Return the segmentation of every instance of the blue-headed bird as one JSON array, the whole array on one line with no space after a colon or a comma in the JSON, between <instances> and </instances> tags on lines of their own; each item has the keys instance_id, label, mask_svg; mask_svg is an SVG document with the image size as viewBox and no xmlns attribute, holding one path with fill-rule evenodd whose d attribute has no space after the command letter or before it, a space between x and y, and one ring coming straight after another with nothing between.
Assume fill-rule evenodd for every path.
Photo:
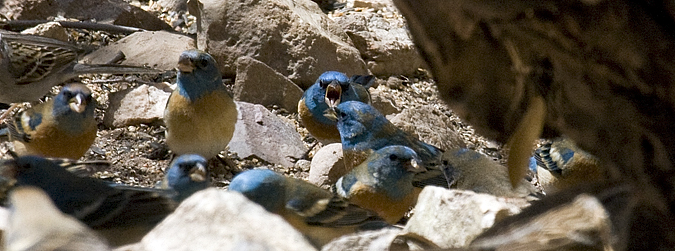
<instances>
[{"instance_id":1,"label":"blue-headed bird","mask_svg":"<svg viewBox=\"0 0 675 251\"><path fill-rule=\"evenodd\" d=\"M96 103L93 99L90 89L81 84L70 84L63 87L59 94L50 100L17 114L12 122L8 124L9 139L13 142L15 150L18 155L38 155L46 157L77 159L83 156L95 140L97 129L97 124L94 114Z\"/></svg>"},{"instance_id":2,"label":"blue-headed bird","mask_svg":"<svg viewBox=\"0 0 675 251\"><path fill-rule=\"evenodd\" d=\"M207 53L197 50L186 50L179 56L178 67L177 86L171 95L167 103L164 114L164 120L166 127L166 141L168 146L175 154L180 155L191 153L198 154L208 159L214 157L226 148L233 135L238 113L235 103L223 84L221 75L218 69L215 59Z\"/></svg>"},{"instance_id":3,"label":"blue-headed bird","mask_svg":"<svg viewBox=\"0 0 675 251\"><path fill-rule=\"evenodd\" d=\"M157 188L171 190L175 192L174 199L176 202L180 202L198 191L206 188L210 186L210 175L207 166L207 160L202 156L195 154L185 154L174 159L166 173L164 179L158 184Z\"/></svg>"},{"instance_id":4,"label":"blue-headed bird","mask_svg":"<svg viewBox=\"0 0 675 251\"><path fill-rule=\"evenodd\" d=\"M337 106L339 103L354 100L366 103L370 103L371 99L368 89L374 81L374 76L370 75L355 75L350 78L343 73L334 71L327 71L322 74L311 87L306 90L298 104L298 111L300 120L312 136L324 144L331 143L340 142L340 136L336 126L336 120L325 114L333 107Z\"/></svg>"},{"instance_id":5,"label":"blue-headed bird","mask_svg":"<svg viewBox=\"0 0 675 251\"><path fill-rule=\"evenodd\" d=\"M269 211L281 216L294 227L302 233L316 246L322 246L337 237L363 229L374 229L388 226L375 213L351 204L330 192L307 182L278 174L271 170L255 169L240 173L230 182L229 190L239 192L252 201L257 203Z\"/></svg>"},{"instance_id":6,"label":"blue-headed bird","mask_svg":"<svg viewBox=\"0 0 675 251\"><path fill-rule=\"evenodd\" d=\"M362 163L338 180L333 188L338 195L361 207L375 212L389 223L394 224L404 216L407 211L416 204L421 189L413 186L413 180L416 173L425 171L418 156L410 147L395 145L385 147L374 152Z\"/></svg>"},{"instance_id":7,"label":"blue-headed bird","mask_svg":"<svg viewBox=\"0 0 675 251\"><path fill-rule=\"evenodd\" d=\"M378 111L373 107L365 103L354 101L340 103L335 109L335 114L338 120L337 125L341 138L345 166L347 170L345 173L361 163L375 151L387 146L394 145L401 145L409 147L415 151L427 171L416 174L413 183L417 187L422 187L426 185L434 185L448 188L448 184L440 167L440 160L443 150L419 140L414 136L407 133L397 127L389 121Z\"/></svg>"}]
</instances>

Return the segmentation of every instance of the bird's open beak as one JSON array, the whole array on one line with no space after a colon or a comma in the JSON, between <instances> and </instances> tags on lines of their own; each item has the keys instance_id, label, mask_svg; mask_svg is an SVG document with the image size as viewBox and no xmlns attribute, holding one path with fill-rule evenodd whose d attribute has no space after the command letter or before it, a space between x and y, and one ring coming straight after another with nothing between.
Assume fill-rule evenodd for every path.
<instances>
[{"instance_id":1,"label":"bird's open beak","mask_svg":"<svg viewBox=\"0 0 675 251\"><path fill-rule=\"evenodd\" d=\"M207 180L206 173L206 166L200 163L197 163L189 172L189 176L192 181L197 182L202 182L206 180Z\"/></svg>"},{"instance_id":2,"label":"bird's open beak","mask_svg":"<svg viewBox=\"0 0 675 251\"><path fill-rule=\"evenodd\" d=\"M81 113L85 111L87 104L87 102L84 96L79 94L69 100L69 105L70 109L78 113Z\"/></svg>"},{"instance_id":3,"label":"bird's open beak","mask_svg":"<svg viewBox=\"0 0 675 251\"><path fill-rule=\"evenodd\" d=\"M336 82L338 81L332 81L326 88L325 99L325 103L330 107L336 107L341 101L341 96L342 90L341 86Z\"/></svg>"},{"instance_id":4,"label":"bird's open beak","mask_svg":"<svg viewBox=\"0 0 675 251\"><path fill-rule=\"evenodd\" d=\"M177 66L177 70L181 72L191 73L195 68L195 67L192 61L187 57L180 57Z\"/></svg>"}]
</instances>

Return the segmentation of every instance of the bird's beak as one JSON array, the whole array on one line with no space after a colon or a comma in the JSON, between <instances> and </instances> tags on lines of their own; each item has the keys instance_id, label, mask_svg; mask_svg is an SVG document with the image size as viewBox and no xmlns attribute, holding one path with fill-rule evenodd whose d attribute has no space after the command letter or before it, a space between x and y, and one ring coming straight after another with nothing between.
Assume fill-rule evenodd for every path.
<instances>
[{"instance_id":1,"label":"bird's beak","mask_svg":"<svg viewBox=\"0 0 675 251\"><path fill-rule=\"evenodd\" d=\"M206 180L207 180L206 173L206 168L203 164L199 163L197 163L189 172L189 176L192 181L197 182L202 182Z\"/></svg>"},{"instance_id":2,"label":"bird's beak","mask_svg":"<svg viewBox=\"0 0 675 251\"><path fill-rule=\"evenodd\" d=\"M181 72L190 73L195 69L195 67L191 60L187 57L180 57L177 66L177 70Z\"/></svg>"},{"instance_id":3,"label":"bird's beak","mask_svg":"<svg viewBox=\"0 0 675 251\"><path fill-rule=\"evenodd\" d=\"M325 103L330 107L336 107L341 101L341 96L342 90L341 86L336 82L338 81L332 81L326 88L325 99Z\"/></svg>"},{"instance_id":4,"label":"bird's beak","mask_svg":"<svg viewBox=\"0 0 675 251\"><path fill-rule=\"evenodd\" d=\"M338 120L337 115L337 113L333 107L328 107L324 112L324 117L325 117L331 120L336 121Z\"/></svg>"},{"instance_id":5,"label":"bird's beak","mask_svg":"<svg viewBox=\"0 0 675 251\"><path fill-rule=\"evenodd\" d=\"M420 161L416 159L412 158L407 165L407 171L415 173L418 173L423 172L428 170L423 166L422 166Z\"/></svg>"},{"instance_id":6,"label":"bird's beak","mask_svg":"<svg viewBox=\"0 0 675 251\"><path fill-rule=\"evenodd\" d=\"M86 109L87 103L87 102L83 95L82 95L79 94L74 97L70 99L69 105L70 109L78 113L82 113Z\"/></svg>"}]
</instances>

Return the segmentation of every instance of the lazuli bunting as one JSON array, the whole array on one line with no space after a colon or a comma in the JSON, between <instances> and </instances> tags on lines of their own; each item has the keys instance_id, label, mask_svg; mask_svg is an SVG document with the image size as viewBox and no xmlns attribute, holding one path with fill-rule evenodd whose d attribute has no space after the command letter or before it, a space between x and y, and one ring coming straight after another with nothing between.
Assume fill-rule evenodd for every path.
<instances>
[{"instance_id":1,"label":"lazuli bunting","mask_svg":"<svg viewBox=\"0 0 675 251\"><path fill-rule=\"evenodd\" d=\"M49 196L39 188L30 186L21 186L14 189L10 194L11 206L11 213L8 226L4 234L4 250L12 251L27 250L69 250L74 251L97 250L110 250L105 241L85 225L73 217L63 213L55 206Z\"/></svg>"},{"instance_id":2,"label":"lazuli bunting","mask_svg":"<svg viewBox=\"0 0 675 251\"><path fill-rule=\"evenodd\" d=\"M207 160L201 156L196 154L186 154L180 156L173 160L163 180L159 183L157 187L163 189L172 190L176 192L174 200L179 203L191 195L198 191L206 188L210 186L210 175L207 166Z\"/></svg>"},{"instance_id":3,"label":"lazuli bunting","mask_svg":"<svg viewBox=\"0 0 675 251\"><path fill-rule=\"evenodd\" d=\"M434 146L425 143L400 129L389 121L378 111L373 107L367 104L357 101L350 101L339 104L335 109L335 114L338 120L337 125L341 137L345 167L348 171L363 162L374 151L390 145L401 145L409 147L415 151L427 170L416 174L413 183L417 187L422 187L426 185L433 185L447 187L448 184L440 167L440 158L442 154L442 150Z\"/></svg>"},{"instance_id":4,"label":"lazuli bunting","mask_svg":"<svg viewBox=\"0 0 675 251\"><path fill-rule=\"evenodd\" d=\"M387 226L375 213L351 204L328 191L320 188L310 183L278 174L270 170L260 169L255 169L240 173L230 182L229 190L240 192L250 200L259 204L269 211L281 216L310 240L315 246L322 246L337 237L363 229L381 228Z\"/></svg>"},{"instance_id":5,"label":"lazuli bunting","mask_svg":"<svg viewBox=\"0 0 675 251\"><path fill-rule=\"evenodd\" d=\"M546 142L536 149L534 155L534 159L536 160L537 176L539 182L547 193L551 193L582 184L590 182L597 182L609 179L608 175L601 166L597 158L584 151L578 147L569 139L565 137L561 137Z\"/></svg>"},{"instance_id":6,"label":"lazuli bunting","mask_svg":"<svg viewBox=\"0 0 675 251\"><path fill-rule=\"evenodd\" d=\"M329 109L338 105L339 103L354 100L366 103L370 103L371 99L368 89L374 81L374 76L370 75L355 75L349 78L344 73L333 71L327 71L322 74L311 87L306 90L298 104L298 111L300 120L314 138L325 144L330 143L340 142L340 136L336 126L335 119L325 115Z\"/></svg>"},{"instance_id":7,"label":"lazuli bunting","mask_svg":"<svg viewBox=\"0 0 675 251\"><path fill-rule=\"evenodd\" d=\"M171 197L171 192L159 189L115 185L93 178L76 176L55 163L39 156L23 156L16 159L6 160L2 166L4 176L16 179L16 186L35 186L44 190L62 212L73 216L95 230L109 241L110 245L116 245L133 242L140 238L156 224L175 209L176 204Z\"/></svg>"},{"instance_id":8,"label":"lazuli bunting","mask_svg":"<svg viewBox=\"0 0 675 251\"><path fill-rule=\"evenodd\" d=\"M100 73L123 74L156 74L161 72L157 70L141 67L117 65L90 65L77 63L78 58L88 51L73 44L50 38L24 34L11 33L2 31L0 35L0 90L0 103L33 102L44 96L53 86L63 83L70 79L82 74L96 74Z\"/></svg>"},{"instance_id":9,"label":"lazuli bunting","mask_svg":"<svg viewBox=\"0 0 675 251\"><path fill-rule=\"evenodd\" d=\"M340 196L361 207L375 212L389 223L394 224L404 216L407 211L416 204L421 189L413 186L413 180L416 173L425 171L417 154L409 147L397 145L383 147L374 152L363 162L337 181L334 188L335 192Z\"/></svg>"},{"instance_id":10,"label":"lazuli bunting","mask_svg":"<svg viewBox=\"0 0 675 251\"><path fill-rule=\"evenodd\" d=\"M450 151L446 151L443 155L442 160L443 169L450 184L450 188L469 190L479 193L485 193L503 197L538 198L539 194L536 188L523 177L516 188L513 188L510 182L507 168L492 160L486 156L478 152L464 148L461 148Z\"/></svg>"},{"instance_id":11,"label":"lazuli bunting","mask_svg":"<svg viewBox=\"0 0 675 251\"><path fill-rule=\"evenodd\" d=\"M198 154L208 159L214 157L226 148L233 135L238 113L235 103L223 84L221 75L214 58L205 52L197 50L186 50L180 56L178 62L177 86L169 98L164 113L164 120L166 127L166 141L168 146L175 154L180 155L191 153Z\"/></svg>"},{"instance_id":12,"label":"lazuli bunting","mask_svg":"<svg viewBox=\"0 0 675 251\"><path fill-rule=\"evenodd\" d=\"M16 153L20 155L37 155L47 157L78 159L83 156L90 147L96 137L97 125L94 114L96 103L92 98L91 91L85 86L81 84L68 84L54 98L44 103L35 106L18 114L12 122L8 124L9 138L13 142Z\"/></svg>"}]
</instances>

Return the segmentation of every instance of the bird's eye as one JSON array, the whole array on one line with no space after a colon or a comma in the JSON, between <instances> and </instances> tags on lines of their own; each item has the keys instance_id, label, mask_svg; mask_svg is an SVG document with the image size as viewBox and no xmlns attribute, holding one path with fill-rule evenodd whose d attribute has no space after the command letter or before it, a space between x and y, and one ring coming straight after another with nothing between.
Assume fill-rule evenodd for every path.
<instances>
[{"instance_id":1,"label":"bird's eye","mask_svg":"<svg viewBox=\"0 0 675 251\"><path fill-rule=\"evenodd\" d=\"M390 156L389 154L389 159L392 161L396 161L398 158L396 155L392 154Z\"/></svg>"},{"instance_id":2,"label":"bird's eye","mask_svg":"<svg viewBox=\"0 0 675 251\"><path fill-rule=\"evenodd\" d=\"M443 165L447 165L450 163L446 160L443 160L442 163Z\"/></svg>"},{"instance_id":3,"label":"bird's eye","mask_svg":"<svg viewBox=\"0 0 675 251\"><path fill-rule=\"evenodd\" d=\"M340 117L345 117L348 115L344 112L340 112L339 115L340 113Z\"/></svg>"},{"instance_id":4,"label":"bird's eye","mask_svg":"<svg viewBox=\"0 0 675 251\"><path fill-rule=\"evenodd\" d=\"M320 80L319 83L320 83L320 87L324 89L327 87L330 82L331 81Z\"/></svg>"},{"instance_id":5,"label":"bird's eye","mask_svg":"<svg viewBox=\"0 0 675 251\"><path fill-rule=\"evenodd\" d=\"M199 68L205 68L207 66L208 62L206 59L201 58L194 61L195 66L197 66Z\"/></svg>"}]
</instances>

